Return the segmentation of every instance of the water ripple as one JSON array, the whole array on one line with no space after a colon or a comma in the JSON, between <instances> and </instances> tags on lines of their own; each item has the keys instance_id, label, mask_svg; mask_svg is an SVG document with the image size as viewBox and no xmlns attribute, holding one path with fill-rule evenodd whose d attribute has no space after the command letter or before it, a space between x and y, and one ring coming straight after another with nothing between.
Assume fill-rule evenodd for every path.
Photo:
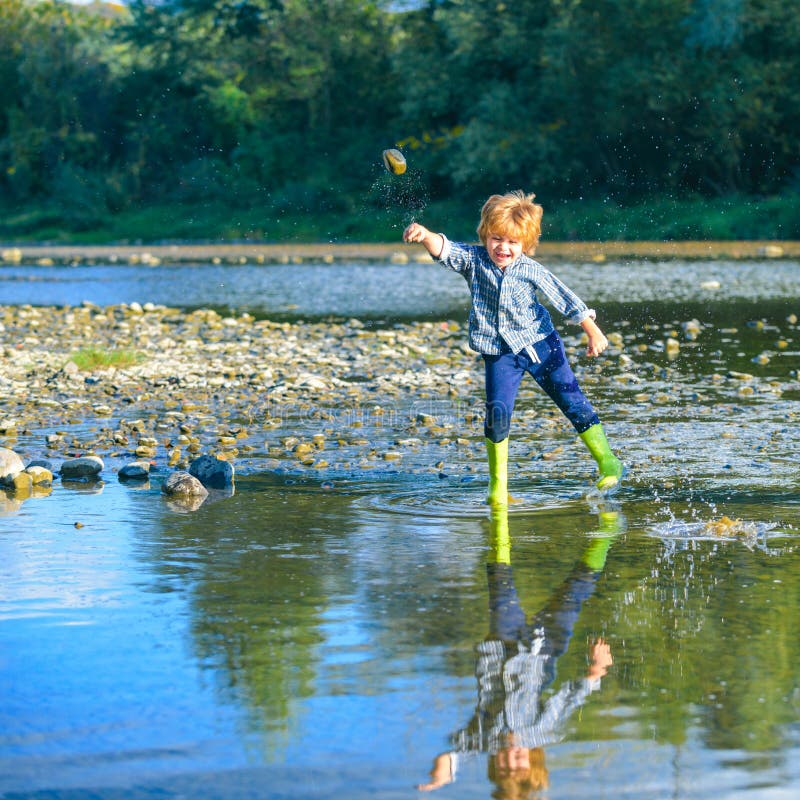
<instances>
[{"instance_id":1,"label":"water ripple","mask_svg":"<svg viewBox=\"0 0 800 800\"><path fill-rule=\"evenodd\" d=\"M490 516L491 510L485 501L486 487L483 482L478 481L465 485L444 485L435 492L418 490L408 490L364 496L357 501L357 505L373 510L417 516L470 518ZM563 508L583 498L581 493L564 494L563 488L545 485L514 494L509 509L510 514L548 509Z\"/></svg>"}]
</instances>

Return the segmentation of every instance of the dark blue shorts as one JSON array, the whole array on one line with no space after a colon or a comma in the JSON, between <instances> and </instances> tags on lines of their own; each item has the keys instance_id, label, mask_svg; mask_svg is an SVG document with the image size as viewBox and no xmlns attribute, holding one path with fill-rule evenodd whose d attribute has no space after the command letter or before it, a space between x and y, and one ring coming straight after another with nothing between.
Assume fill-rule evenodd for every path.
<instances>
[{"instance_id":1,"label":"dark blue shorts","mask_svg":"<svg viewBox=\"0 0 800 800\"><path fill-rule=\"evenodd\" d=\"M509 351L498 355L484 355L485 371L486 405L484 428L485 436L494 442L499 442L508 437L518 388L525 372L530 373L544 391L555 403L580 434L600 421L590 403L581 390L567 359L559 334L554 331L545 339L524 349L517 354Z\"/></svg>"}]
</instances>

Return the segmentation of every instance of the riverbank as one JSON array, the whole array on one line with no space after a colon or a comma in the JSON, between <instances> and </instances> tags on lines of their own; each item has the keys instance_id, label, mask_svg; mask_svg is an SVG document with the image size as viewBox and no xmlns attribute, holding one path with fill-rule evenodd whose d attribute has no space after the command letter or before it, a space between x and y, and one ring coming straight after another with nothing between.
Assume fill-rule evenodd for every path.
<instances>
[{"instance_id":1,"label":"riverbank","mask_svg":"<svg viewBox=\"0 0 800 800\"><path fill-rule=\"evenodd\" d=\"M442 439L464 435L456 421L438 422L422 407L430 398L455 400L452 412L465 419L477 385L477 364L458 323L423 323L370 332L356 319L343 323L278 323L243 315L225 317L210 309L187 312L152 304L103 307L87 302L76 308L0 306L0 399L0 445L18 453L23 461L50 459L56 473L62 460L87 455L102 457L108 468L105 478L136 458L152 462L155 473L186 468L199 454L211 454L255 471L298 470L318 475L327 470L368 469L401 461L403 448L421 447L420 426L440 445ZM119 352L127 355L125 366L102 366L104 353L109 364ZM89 349L95 354L93 369L80 368ZM433 456L425 468L435 469L442 457Z\"/></svg>"},{"instance_id":2,"label":"riverbank","mask_svg":"<svg viewBox=\"0 0 800 800\"><path fill-rule=\"evenodd\" d=\"M50 460L56 475L64 460L92 454L107 465L100 478L109 479L132 460L146 460L159 480L206 454L235 463L237 472L297 476L299 480L335 481L370 472L475 480L481 476L484 462L482 364L468 347L463 324L453 321L394 323L372 328L357 319L317 322L278 322L243 314L226 316L210 309L187 311L149 303L100 306L87 301L78 306L0 306L0 446L13 450L23 461ZM667 418L672 432L684 425L693 442L698 441L700 420L708 431L710 448L730 430L742 447L726 457L748 472L755 447L773 447L795 430L785 422L797 417L796 312L742 327L715 326L690 318L676 325L674 307L663 311L664 323L637 327L624 320L608 321L609 348L600 362L583 360L580 332L564 331L564 340L580 381L594 397L602 397L607 421L619 437L633 476L640 461L652 476L662 447L673 448L675 433L655 441L650 433ZM588 484L594 472L557 408L530 381L521 388L519 424L514 439L518 475ZM681 464L695 479L709 467L702 447L695 462ZM759 440L747 441L737 432L744 412ZM676 479L669 465L659 484L666 487ZM15 508L23 498L1 494ZM635 432L638 425L649 426L646 438Z\"/></svg>"},{"instance_id":3,"label":"riverbank","mask_svg":"<svg viewBox=\"0 0 800 800\"><path fill-rule=\"evenodd\" d=\"M396 243L244 244L205 244L183 243L144 245L59 245L37 244L0 246L0 263L11 264L53 265L104 264L140 264L156 266L162 263L219 263L234 264L253 263L276 264L314 262L327 263L350 262L379 262L401 263L430 260L420 247ZM541 261L604 262L610 260L707 260L800 259L800 241L631 241L587 242L542 242L536 254Z\"/></svg>"}]
</instances>

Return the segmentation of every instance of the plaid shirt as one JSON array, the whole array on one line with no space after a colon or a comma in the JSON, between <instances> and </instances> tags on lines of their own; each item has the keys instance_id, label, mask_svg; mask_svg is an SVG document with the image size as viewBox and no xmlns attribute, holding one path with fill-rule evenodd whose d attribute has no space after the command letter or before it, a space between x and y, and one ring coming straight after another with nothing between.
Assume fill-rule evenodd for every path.
<instances>
[{"instance_id":1,"label":"plaid shirt","mask_svg":"<svg viewBox=\"0 0 800 800\"><path fill-rule=\"evenodd\" d=\"M444 265L462 275L470 286L472 305L469 320L469 346L480 354L495 355L503 353L503 341L515 353L546 338L554 329L549 313L537 299L537 289L541 291L558 311L576 325L595 314L570 289L539 263L524 254L503 271L493 263L484 247L451 242L442 233L444 244L438 260Z\"/></svg>"},{"instance_id":2,"label":"plaid shirt","mask_svg":"<svg viewBox=\"0 0 800 800\"><path fill-rule=\"evenodd\" d=\"M552 657L539 652L543 643L541 638L536 638L529 646L492 640L481 642L477 647L479 658L475 668L480 690L476 713L466 726L450 737L454 751L495 753L508 744L508 734L513 732L516 745L529 748L545 746L562 740L567 722L574 712L585 703L590 695L601 687L600 679L584 679L576 681L565 681L554 695L547 696L545 690L551 685Z\"/></svg>"}]
</instances>

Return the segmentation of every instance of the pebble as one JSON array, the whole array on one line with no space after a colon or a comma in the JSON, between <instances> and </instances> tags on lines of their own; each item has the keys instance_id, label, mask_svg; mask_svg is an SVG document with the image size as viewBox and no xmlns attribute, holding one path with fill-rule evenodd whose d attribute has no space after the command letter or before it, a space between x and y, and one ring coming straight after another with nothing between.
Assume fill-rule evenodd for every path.
<instances>
[{"instance_id":1,"label":"pebble","mask_svg":"<svg viewBox=\"0 0 800 800\"><path fill-rule=\"evenodd\" d=\"M51 470L43 466L33 464L26 467L25 472L30 475L33 486L44 486L51 485L53 481L53 474Z\"/></svg>"},{"instance_id":2,"label":"pebble","mask_svg":"<svg viewBox=\"0 0 800 800\"><path fill-rule=\"evenodd\" d=\"M17 494L26 495L30 495L33 487L33 477L27 472L23 471L18 473L13 477L12 482L13 491Z\"/></svg>"},{"instance_id":3,"label":"pebble","mask_svg":"<svg viewBox=\"0 0 800 800\"><path fill-rule=\"evenodd\" d=\"M24 463L17 453L5 447L0 447L0 485L13 485L14 477L25 469Z\"/></svg>"},{"instance_id":4,"label":"pebble","mask_svg":"<svg viewBox=\"0 0 800 800\"><path fill-rule=\"evenodd\" d=\"M204 487L219 489L229 489L234 483L234 468L231 463L211 455L202 455L190 463L188 473L198 479Z\"/></svg>"}]
</instances>

